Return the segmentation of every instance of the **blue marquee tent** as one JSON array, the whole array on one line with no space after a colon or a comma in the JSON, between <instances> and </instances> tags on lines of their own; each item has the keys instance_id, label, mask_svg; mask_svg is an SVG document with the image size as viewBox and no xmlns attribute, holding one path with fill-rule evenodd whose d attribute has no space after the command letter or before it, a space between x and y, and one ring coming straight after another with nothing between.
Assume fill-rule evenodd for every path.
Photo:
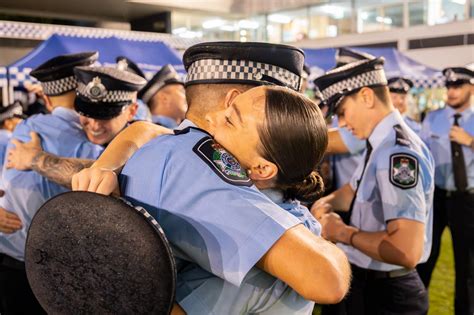
<instances>
[{"instance_id":1,"label":"blue marquee tent","mask_svg":"<svg viewBox=\"0 0 474 315\"><path fill-rule=\"evenodd\" d=\"M444 79L440 71L420 63L408 57L394 48L370 48L358 47L353 49L368 53L377 57L382 56L385 58L385 71L388 78L396 76L405 76L413 80L416 88L425 88L440 87L444 86ZM306 56L306 63L313 69L312 78L322 74L335 66L335 60L336 48L324 48L322 49L303 49Z\"/></svg>"},{"instance_id":2,"label":"blue marquee tent","mask_svg":"<svg viewBox=\"0 0 474 315\"><path fill-rule=\"evenodd\" d=\"M31 70L49 59L58 55L87 51L99 51L99 62L103 65L114 65L117 56L125 56L136 62L145 74L149 78L164 65L171 64L176 67L178 71L184 72L180 55L173 49L160 41L138 41L123 39L115 37L97 38L93 38L59 35L53 35L24 57L7 67L7 77L11 87L17 87L22 85L27 82L35 82L34 78L28 76Z\"/></svg>"}]
</instances>

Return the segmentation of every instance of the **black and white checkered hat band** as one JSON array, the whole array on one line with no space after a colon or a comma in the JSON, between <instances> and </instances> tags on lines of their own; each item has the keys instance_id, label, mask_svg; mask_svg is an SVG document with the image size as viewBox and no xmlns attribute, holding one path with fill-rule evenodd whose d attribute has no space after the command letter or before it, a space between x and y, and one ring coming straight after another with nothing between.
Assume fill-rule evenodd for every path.
<instances>
[{"instance_id":1,"label":"black and white checkered hat band","mask_svg":"<svg viewBox=\"0 0 474 315\"><path fill-rule=\"evenodd\" d=\"M395 90L400 90L409 91L411 86L404 81L400 79L401 80L398 80L389 84L389 88Z\"/></svg>"},{"instance_id":2,"label":"black and white checkered hat band","mask_svg":"<svg viewBox=\"0 0 474 315\"><path fill-rule=\"evenodd\" d=\"M352 91L366 86L383 85L387 85L387 80L383 69L376 70L370 71L361 74L336 83L332 85L321 91L324 98L326 100L337 94L346 94Z\"/></svg>"},{"instance_id":3,"label":"black and white checkered hat band","mask_svg":"<svg viewBox=\"0 0 474 315\"><path fill-rule=\"evenodd\" d=\"M298 91L301 84L301 77L283 68L273 65L245 60L229 60L207 59L195 61L189 68L185 83L200 81L215 80L220 80L253 81L263 83L274 83L265 80L263 76L267 76L279 81L284 85L294 90Z\"/></svg>"},{"instance_id":4,"label":"black and white checkered hat band","mask_svg":"<svg viewBox=\"0 0 474 315\"><path fill-rule=\"evenodd\" d=\"M87 86L80 82L79 81L77 88L77 93L83 96L92 102L118 103L123 102L130 102L134 100L136 96L136 92L132 91L114 90L107 91L101 98L94 98L89 95Z\"/></svg>"},{"instance_id":5,"label":"black and white checkered hat band","mask_svg":"<svg viewBox=\"0 0 474 315\"><path fill-rule=\"evenodd\" d=\"M176 73L174 72L170 72L170 73L160 80L160 82L156 84L145 93L143 95L141 98L143 102L148 103L153 96L162 88L166 85L166 81L168 81L170 79L176 78Z\"/></svg>"},{"instance_id":6,"label":"black and white checkered hat band","mask_svg":"<svg viewBox=\"0 0 474 315\"><path fill-rule=\"evenodd\" d=\"M449 82L455 82L459 80L463 80L467 81L471 83L474 83L474 78L471 76L466 74L458 73L453 72L455 71L449 70L448 70L446 74L446 81Z\"/></svg>"},{"instance_id":7,"label":"black and white checkered hat band","mask_svg":"<svg viewBox=\"0 0 474 315\"><path fill-rule=\"evenodd\" d=\"M41 81L41 85L43 89L44 94L53 96L55 95L59 95L64 93L75 89L77 85L77 81L74 76L70 76L58 80L42 82Z\"/></svg>"}]
</instances>

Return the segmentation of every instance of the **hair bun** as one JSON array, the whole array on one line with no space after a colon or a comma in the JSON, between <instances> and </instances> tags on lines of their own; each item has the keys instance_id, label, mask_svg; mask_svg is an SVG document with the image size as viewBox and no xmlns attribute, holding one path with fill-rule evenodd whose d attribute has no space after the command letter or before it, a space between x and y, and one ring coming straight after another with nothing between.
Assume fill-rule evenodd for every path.
<instances>
[{"instance_id":1,"label":"hair bun","mask_svg":"<svg viewBox=\"0 0 474 315\"><path fill-rule=\"evenodd\" d=\"M297 199L303 202L311 203L318 199L322 195L324 191L324 184L323 179L317 171L313 171L302 181L291 185L285 190L287 199Z\"/></svg>"}]
</instances>

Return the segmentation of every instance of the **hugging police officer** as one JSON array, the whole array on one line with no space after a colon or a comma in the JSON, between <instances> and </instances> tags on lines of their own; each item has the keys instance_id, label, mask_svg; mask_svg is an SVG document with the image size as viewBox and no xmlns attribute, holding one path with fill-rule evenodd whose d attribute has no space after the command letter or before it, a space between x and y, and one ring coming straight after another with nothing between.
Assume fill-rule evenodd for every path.
<instances>
[{"instance_id":1,"label":"hugging police officer","mask_svg":"<svg viewBox=\"0 0 474 315\"><path fill-rule=\"evenodd\" d=\"M428 295L414 267L421 261L425 261L429 255L431 243L431 212L432 206L434 161L427 147L407 125L391 103L383 66L384 58L374 58L370 60L357 61L335 69L316 79L315 84L320 90L331 108L338 116L341 125L346 126L357 137L368 141L363 163L359 165L350 183L318 201L312 206L312 213L319 218L323 228L322 236L332 241L345 251L351 264L353 273L352 289L346 299L327 312L337 314L385 314L389 313L418 314L426 313L428 308ZM350 224L346 225L333 210L349 211Z\"/></svg>"}]
</instances>

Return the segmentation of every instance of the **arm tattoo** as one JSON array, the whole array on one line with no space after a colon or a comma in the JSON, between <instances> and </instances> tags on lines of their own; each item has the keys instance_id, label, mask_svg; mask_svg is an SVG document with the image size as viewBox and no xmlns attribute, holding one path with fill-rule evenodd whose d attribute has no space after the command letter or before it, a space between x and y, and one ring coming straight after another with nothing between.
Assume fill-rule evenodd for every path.
<instances>
[{"instance_id":1,"label":"arm tattoo","mask_svg":"<svg viewBox=\"0 0 474 315\"><path fill-rule=\"evenodd\" d=\"M33 158L31 168L39 174L56 183L67 188L71 189L71 184L72 176L83 169L89 167L93 164L94 160L61 157L42 151Z\"/></svg>"}]
</instances>

